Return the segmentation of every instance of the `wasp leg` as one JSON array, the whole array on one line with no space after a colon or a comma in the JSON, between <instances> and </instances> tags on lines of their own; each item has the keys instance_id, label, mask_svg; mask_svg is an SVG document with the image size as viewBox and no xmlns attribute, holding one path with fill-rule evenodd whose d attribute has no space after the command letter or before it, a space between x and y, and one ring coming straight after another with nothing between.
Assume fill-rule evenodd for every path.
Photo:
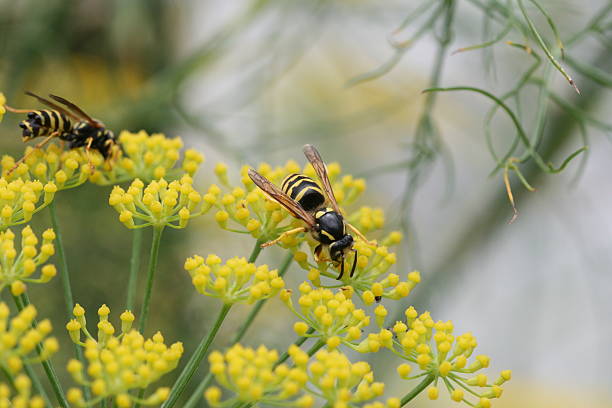
<instances>
[{"instance_id":1,"label":"wasp leg","mask_svg":"<svg viewBox=\"0 0 612 408\"><path fill-rule=\"evenodd\" d=\"M353 264L351 270L350 277L352 278L356 269L358 256L358 253L356 249L352 249L355 255L354 254L354 259Z\"/></svg>"},{"instance_id":2,"label":"wasp leg","mask_svg":"<svg viewBox=\"0 0 612 408\"><path fill-rule=\"evenodd\" d=\"M345 224L351 231L355 233L356 236L369 245L376 245L376 241L369 241L357 228L352 225L348 223L345 223Z\"/></svg>"},{"instance_id":3,"label":"wasp leg","mask_svg":"<svg viewBox=\"0 0 612 408\"><path fill-rule=\"evenodd\" d=\"M15 163L13 167L8 171L7 175L9 175L23 162L27 159L27 157L37 149L39 149L43 147L50 141L55 137L59 135L59 133L57 132L53 132L48 136L41 142L35 145L32 150L31 150Z\"/></svg>"},{"instance_id":4,"label":"wasp leg","mask_svg":"<svg viewBox=\"0 0 612 408\"><path fill-rule=\"evenodd\" d=\"M323 249L323 248L322 244L319 244L316 248L315 246L314 255L315 260L317 263L322 262L321 253Z\"/></svg>"},{"instance_id":5,"label":"wasp leg","mask_svg":"<svg viewBox=\"0 0 612 408\"><path fill-rule=\"evenodd\" d=\"M345 259L343 256L341 263L340 272L337 278L335 279L340 280L341 280L344 274L344 271Z\"/></svg>"},{"instance_id":6,"label":"wasp leg","mask_svg":"<svg viewBox=\"0 0 612 408\"><path fill-rule=\"evenodd\" d=\"M286 237L307 231L305 227L299 227L282 233L277 239L261 244L262 249L263 248L274 245Z\"/></svg>"},{"instance_id":7,"label":"wasp leg","mask_svg":"<svg viewBox=\"0 0 612 408\"><path fill-rule=\"evenodd\" d=\"M10 112L15 113L23 114L24 113L26 114L31 112L34 110L30 109L19 109L13 108L7 105L4 105L5 109Z\"/></svg>"},{"instance_id":8,"label":"wasp leg","mask_svg":"<svg viewBox=\"0 0 612 408\"><path fill-rule=\"evenodd\" d=\"M91 153L90 155L91 146L93 142L93 137L89 137L87 140L87 144L85 148L88 164L92 172L95 170L95 167L91 159Z\"/></svg>"}]
</instances>

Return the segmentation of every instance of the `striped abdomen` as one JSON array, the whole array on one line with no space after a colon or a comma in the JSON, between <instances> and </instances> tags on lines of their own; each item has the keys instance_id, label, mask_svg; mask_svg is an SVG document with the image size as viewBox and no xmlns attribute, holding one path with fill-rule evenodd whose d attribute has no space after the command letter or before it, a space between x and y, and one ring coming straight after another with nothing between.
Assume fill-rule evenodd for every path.
<instances>
[{"instance_id":1,"label":"striped abdomen","mask_svg":"<svg viewBox=\"0 0 612 408\"><path fill-rule=\"evenodd\" d=\"M48 136L54 132L58 132L58 136L60 136L71 131L72 127L71 120L59 112L54 110L38 110L36 111L32 111L27 114L27 119L21 121L19 125L22 130L22 137L24 142L37 137Z\"/></svg>"},{"instance_id":2,"label":"striped abdomen","mask_svg":"<svg viewBox=\"0 0 612 408\"><path fill-rule=\"evenodd\" d=\"M309 211L313 211L323 206L325 199L322 191L316 182L309 177L302 174L291 174L284 179L281 185L282 191L295 201L299 203L304 210Z\"/></svg>"}]
</instances>

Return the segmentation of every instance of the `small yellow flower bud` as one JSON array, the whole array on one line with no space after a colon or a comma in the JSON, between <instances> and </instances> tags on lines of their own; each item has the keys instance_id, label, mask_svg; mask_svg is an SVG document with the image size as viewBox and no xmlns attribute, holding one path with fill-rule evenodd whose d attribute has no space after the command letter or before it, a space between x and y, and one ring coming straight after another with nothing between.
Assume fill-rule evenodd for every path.
<instances>
[{"instance_id":1,"label":"small yellow flower bud","mask_svg":"<svg viewBox=\"0 0 612 408\"><path fill-rule=\"evenodd\" d=\"M439 394L438 388L434 386L430 386L427 391L428 397L430 400L435 400L438 398Z\"/></svg>"},{"instance_id":2,"label":"small yellow flower bud","mask_svg":"<svg viewBox=\"0 0 612 408\"><path fill-rule=\"evenodd\" d=\"M19 296L24 293L25 293L26 289L26 285L21 281L16 281L12 283L10 287L12 295L15 296Z\"/></svg>"},{"instance_id":3,"label":"small yellow flower bud","mask_svg":"<svg viewBox=\"0 0 612 408\"><path fill-rule=\"evenodd\" d=\"M459 389L454 389L451 393L451 399L456 402L460 402L463 400L464 396L464 392L463 390L458 388Z\"/></svg>"}]
</instances>

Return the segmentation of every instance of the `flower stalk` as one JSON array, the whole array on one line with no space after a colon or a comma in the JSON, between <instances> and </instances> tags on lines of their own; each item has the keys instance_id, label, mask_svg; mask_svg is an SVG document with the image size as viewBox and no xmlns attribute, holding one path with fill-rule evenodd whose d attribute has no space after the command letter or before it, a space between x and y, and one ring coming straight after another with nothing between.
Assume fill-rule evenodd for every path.
<instances>
[{"instance_id":1,"label":"flower stalk","mask_svg":"<svg viewBox=\"0 0 612 408\"><path fill-rule=\"evenodd\" d=\"M68 320L72 317L72 312L74 305L70 277L67 260L58 219L54 200L49 205L49 211L51 219L52 227L56 235L56 244L60 267L60 277L64 294L64 297ZM75 344L75 357L83 364L86 362L81 348ZM83 387L84 394L89 400L91 397L91 393L88 387Z\"/></svg>"},{"instance_id":2,"label":"flower stalk","mask_svg":"<svg viewBox=\"0 0 612 408\"><path fill-rule=\"evenodd\" d=\"M130 269L127 292L126 305L126 310L133 310L134 306L135 296L137 287L138 275L140 268L140 259L142 244L142 229L134 229L133 231L132 250L130 262Z\"/></svg>"},{"instance_id":3,"label":"flower stalk","mask_svg":"<svg viewBox=\"0 0 612 408\"><path fill-rule=\"evenodd\" d=\"M144 333L149 313L154 277L156 271L159 254L159 249L164 226L162 225L153 227L153 236L151 246L148 269L147 280L143 302L141 310L141 315L139 321L139 332Z\"/></svg>"},{"instance_id":4,"label":"flower stalk","mask_svg":"<svg viewBox=\"0 0 612 408\"><path fill-rule=\"evenodd\" d=\"M49 359L44 359L41 363L51 385L58 403L63 408L69 408L69 406L62 388L53 366ZM30 304L28 296L25 293L19 296L13 296L15 304L18 310L21 311ZM41 345L37 343L36 350L40 357L43 351L43 350ZM34 320L32 324L36 324Z\"/></svg>"},{"instance_id":5,"label":"flower stalk","mask_svg":"<svg viewBox=\"0 0 612 408\"><path fill-rule=\"evenodd\" d=\"M189 360L173 386L167 400L162 404L162 408L170 408L174 406L181 394L199 366L202 360L208 353L209 348L229 311L231 307L231 304L224 304L213 326L207 336L204 337Z\"/></svg>"}]
</instances>

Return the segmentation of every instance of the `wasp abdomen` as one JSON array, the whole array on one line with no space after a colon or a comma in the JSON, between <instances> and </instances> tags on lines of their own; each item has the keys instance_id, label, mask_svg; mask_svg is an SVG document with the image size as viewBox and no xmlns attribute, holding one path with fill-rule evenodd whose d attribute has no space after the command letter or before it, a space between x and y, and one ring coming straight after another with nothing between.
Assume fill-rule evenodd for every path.
<instances>
[{"instance_id":1,"label":"wasp abdomen","mask_svg":"<svg viewBox=\"0 0 612 408\"><path fill-rule=\"evenodd\" d=\"M282 191L295 201L299 203L302 208L307 211L313 211L321 207L325 201L325 197L322 191L316 182L309 177L302 174L291 174L285 178L281 185Z\"/></svg>"},{"instance_id":2,"label":"wasp abdomen","mask_svg":"<svg viewBox=\"0 0 612 408\"><path fill-rule=\"evenodd\" d=\"M26 120L21 121L19 125L22 130L22 137L25 142L33 138L51 135L52 133L57 132L61 135L70 132L72 128L72 123L66 116L61 113L54 110L40 110L29 112Z\"/></svg>"}]
</instances>

